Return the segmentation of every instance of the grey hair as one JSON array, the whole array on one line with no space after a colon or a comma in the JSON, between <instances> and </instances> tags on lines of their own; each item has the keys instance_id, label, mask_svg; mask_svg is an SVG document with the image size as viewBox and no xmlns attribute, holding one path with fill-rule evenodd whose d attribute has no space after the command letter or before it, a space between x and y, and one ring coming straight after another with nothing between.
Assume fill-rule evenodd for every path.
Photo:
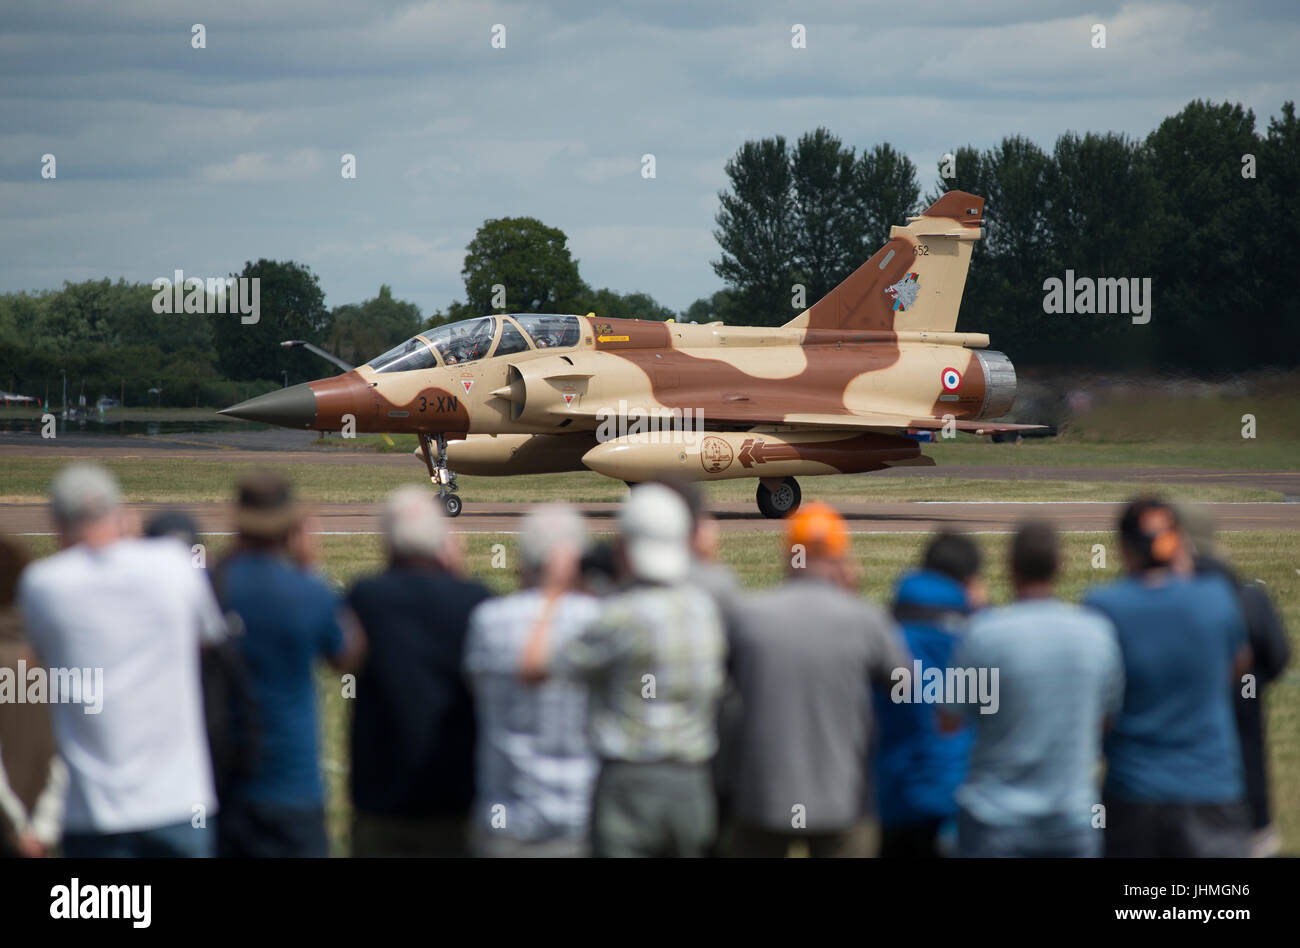
<instances>
[{"instance_id":1,"label":"grey hair","mask_svg":"<svg viewBox=\"0 0 1300 948\"><path fill-rule=\"evenodd\" d=\"M423 486L411 484L397 488L387 496L381 516L381 523L386 545L390 555L402 557L412 556L433 558L439 556L444 550L448 536L448 526L444 515L431 491Z\"/></svg>"},{"instance_id":2,"label":"grey hair","mask_svg":"<svg viewBox=\"0 0 1300 948\"><path fill-rule=\"evenodd\" d=\"M53 516L61 526L71 527L99 520L115 512L121 503L122 497L117 481L108 470L96 464L76 463L66 467L57 474L50 486L50 500Z\"/></svg>"},{"instance_id":3,"label":"grey hair","mask_svg":"<svg viewBox=\"0 0 1300 948\"><path fill-rule=\"evenodd\" d=\"M587 530L581 514L571 504L556 502L536 506L527 513L521 522L518 548L521 565L526 569L538 569L560 549L567 547L581 553L586 544Z\"/></svg>"}]
</instances>

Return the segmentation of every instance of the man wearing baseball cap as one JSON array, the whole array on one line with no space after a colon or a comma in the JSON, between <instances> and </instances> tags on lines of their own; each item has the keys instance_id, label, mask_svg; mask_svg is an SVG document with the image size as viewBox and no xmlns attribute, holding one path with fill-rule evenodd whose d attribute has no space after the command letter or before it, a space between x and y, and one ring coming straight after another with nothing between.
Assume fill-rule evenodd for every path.
<instances>
[{"instance_id":1,"label":"man wearing baseball cap","mask_svg":"<svg viewBox=\"0 0 1300 948\"><path fill-rule=\"evenodd\" d=\"M812 856L871 856L872 835L866 812L872 680L887 688L893 669L906 666L909 660L894 623L882 609L859 598L846 522L835 510L823 503L806 503L786 522L787 581L779 587L759 594L738 608L730 645L730 668L746 709L728 752L736 762L734 818L723 847L730 855L782 857L796 840L805 844Z\"/></svg>"},{"instance_id":2,"label":"man wearing baseball cap","mask_svg":"<svg viewBox=\"0 0 1300 948\"><path fill-rule=\"evenodd\" d=\"M1244 623L1233 588L1222 576L1194 574L1186 535L1174 508L1155 498L1139 498L1125 507L1118 526L1126 577L1088 593L1083 604L1101 612L1114 624L1124 664L1124 702L1104 745L1108 766L1101 799L1105 809L1105 854L1111 857L1246 856L1248 827L1241 757L1230 690L1251 663Z\"/></svg>"},{"instance_id":3,"label":"man wearing baseball cap","mask_svg":"<svg viewBox=\"0 0 1300 948\"><path fill-rule=\"evenodd\" d=\"M290 481L273 471L255 471L244 476L239 483L234 519L238 533L233 553L215 568L213 581L226 614L237 616L242 633L235 639L249 674L252 700L256 713L256 746L251 772L234 781L221 809L218 854L235 857L325 857L328 853L324 808L324 786L320 775L314 666L321 658L340 671L349 671L360 658L363 642L354 618L344 612L336 594L304 565L312 548L301 507L294 501Z\"/></svg>"},{"instance_id":4,"label":"man wearing baseball cap","mask_svg":"<svg viewBox=\"0 0 1300 948\"><path fill-rule=\"evenodd\" d=\"M589 742L601 765L592 801L592 851L595 856L701 856L716 834L716 810L709 764L717 749L716 710L724 679L725 635L717 607L708 593L689 583L691 516L682 498L665 485L650 483L636 486L621 508L618 555L627 586L609 598L596 621L579 635L558 646L548 658L548 648L535 641L525 645L522 674L531 680L550 674L585 680L589 687L587 723Z\"/></svg>"}]
</instances>

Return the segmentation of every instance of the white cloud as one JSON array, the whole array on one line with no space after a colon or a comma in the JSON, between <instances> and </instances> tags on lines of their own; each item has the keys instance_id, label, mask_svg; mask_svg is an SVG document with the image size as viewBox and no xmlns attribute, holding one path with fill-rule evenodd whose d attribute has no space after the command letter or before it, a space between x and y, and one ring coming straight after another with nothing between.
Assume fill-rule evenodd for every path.
<instances>
[{"instance_id":1,"label":"white cloud","mask_svg":"<svg viewBox=\"0 0 1300 948\"><path fill-rule=\"evenodd\" d=\"M927 190L942 152L968 143L987 148L1005 135L1024 134L1048 148L1064 130L1113 130L1142 135L1194 97L1244 101L1264 121L1287 99L1300 98L1294 51L1300 43L1300 10L1271 0L1096 0L1085 16L1071 0L988 0L975 6L920 0L898 11L864 9L857 0L826 0L790 6L773 0L670 0L624 8L573 0L351 3L335 0L244 1L184 8L162 0L57 0L8 11L0 35L0 194L9 226L0 229L0 290L53 286L88 272L144 280L178 265L195 272L226 272L260 256L299 260L317 271L331 305L364 299L385 282L428 312L461 295L462 250L485 217L532 215L565 230L588 282L626 292L639 289L678 309L720 287L709 263L719 254L711 235L725 161L745 139L781 133L791 138L822 124L859 149L887 140L916 160ZM39 157L49 151L58 156L59 180L39 179ZM193 21L208 26L208 49L192 50L187 38ZM789 48L792 22L808 26L808 49ZM1108 49L1090 48L1091 23L1107 24ZM339 157L357 155L357 180L340 180ZM640 178L640 157L656 154L656 179ZM490 48L490 28L507 26L507 49ZM174 209L202 208L201 227Z\"/></svg>"}]
</instances>

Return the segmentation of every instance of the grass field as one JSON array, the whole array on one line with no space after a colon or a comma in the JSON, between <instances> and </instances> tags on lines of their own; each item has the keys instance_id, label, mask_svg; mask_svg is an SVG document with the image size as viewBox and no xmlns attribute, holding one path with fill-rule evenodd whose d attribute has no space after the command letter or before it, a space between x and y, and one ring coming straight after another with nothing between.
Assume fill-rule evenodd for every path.
<instances>
[{"instance_id":1,"label":"grass field","mask_svg":"<svg viewBox=\"0 0 1300 948\"><path fill-rule=\"evenodd\" d=\"M275 454L268 454L266 465L238 462L160 458L107 459L101 462L117 475L127 499L134 502L194 502L231 500L239 476L258 467L273 466L292 478L301 497L316 502L371 502L404 483L428 484L424 466L413 458L409 465L373 464L360 454L354 464L276 463ZM929 500L958 501L1034 500L1119 501L1128 499L1141 489L1185 501L1282 501L1280 491L1225 484L1165 484L1109 478L1099 469L1097 481L993 480L953 477L837 475L798 478L805 499L848 502ZM531 502L562 499L574 502L618 501L628 492L624 484L589 471L504 478L460 476L459 489L466 503ZM69 460L61 457L0 456L0 503L43 503L51 479ZM742 479L706 484L705 493L712 502L754 502L755 480ZM1024 446L974 445L987 453L991 450L1011 455L1024 450Z\"/></svg>"},{"instance_id":2,"label":"grass field","mask_svg":"<svg viewBox=\"0 0 1300 948\"><path fill-rule=\"evenodd\" d=\"M1274 809L1287 853L1300 855L1300 666L1296 664L1266 693ZM1246 578L1263 581L1283 613L1295 649L1300 646L1300 534L1269 531L1221 534L1222 549ZM342 697L338 675L322 670L319 676L323 763L329 786L329 813L332 844L336 853L346 853L349 821L347 729L351 703ZM926 539L922 534L855 535L852 548L861 568L863 595L884 603L898 574L916 561ZM1065 561L1061 592L1067 599L1078 599L1086 588L1119 576L1113 535L1105 533L1065 534ZM746 588L762 588L780 581L785 559L780 535L724 534L721 554ZM331 536L322 538L326 572L341 589L361 575L380 569L382 556L377 536ZM514 536L489 534L468 536L468 570L498 593L514 589ZM985 553L994 601L1006 602L1010 593L1003 561L1008 540L1004 535L978 536ZM1108 547L1107 569L1093 569L1094 544ZM31 538L35 551L45 555L55 549L52 537ZM492 568L493 552L497 543L505 546L507 568ZM214 555L219 555L222 538L214 538Z\"/></svg>"}]
</instances>

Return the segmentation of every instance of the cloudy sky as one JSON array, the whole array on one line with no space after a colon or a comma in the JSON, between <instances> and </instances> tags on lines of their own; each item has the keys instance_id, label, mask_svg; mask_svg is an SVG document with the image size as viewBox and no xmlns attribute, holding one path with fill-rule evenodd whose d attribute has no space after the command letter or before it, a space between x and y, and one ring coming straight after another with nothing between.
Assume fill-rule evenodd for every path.
<instances>
[{"instance_id":1,"label":"cloudy sky","mask_svg":"<svg viewBox=\"0 0 1300 948\"><path fill-rule=\"evenodd\" d=\"M0 291L57 287L65 280L225 274L258 257L299 260L317 272L330 306L374 296L381 282L428 313L463 295L460 271L466 243L486 217L531 215L566 231L585 280L623 292L642 290L677 309L721 287L709 264L719 253L711 232L725 161L745 139L828 127L858 149L886 140L912 157L929 188L938 156L960 145L988 146L1009 134L1025 134L1048 148L1061 131L1113 130L1141 136L1192 98L1239 101L1254 109L1262 129L1284 100L1300 98L1300 4L1293 0L1206 0L1072 3L1056 0L770 2L766 0L530 0L521 3L372 0L224 0L197 4L173 0L0 0ZM1107 49L1092 48L1092 24L1106 25ZM343 154L356 155L357 179L340 176ZM792 25L806 26L807 49L791 48ZM55 155L57 178L43 181L41 157ZM641 177L641 155L655 155L657 177ZM191 48L192 26L206 27L206 49ZM505 26L505 49L491 47L495 24Z\"/></svg>"}]
</instances>

